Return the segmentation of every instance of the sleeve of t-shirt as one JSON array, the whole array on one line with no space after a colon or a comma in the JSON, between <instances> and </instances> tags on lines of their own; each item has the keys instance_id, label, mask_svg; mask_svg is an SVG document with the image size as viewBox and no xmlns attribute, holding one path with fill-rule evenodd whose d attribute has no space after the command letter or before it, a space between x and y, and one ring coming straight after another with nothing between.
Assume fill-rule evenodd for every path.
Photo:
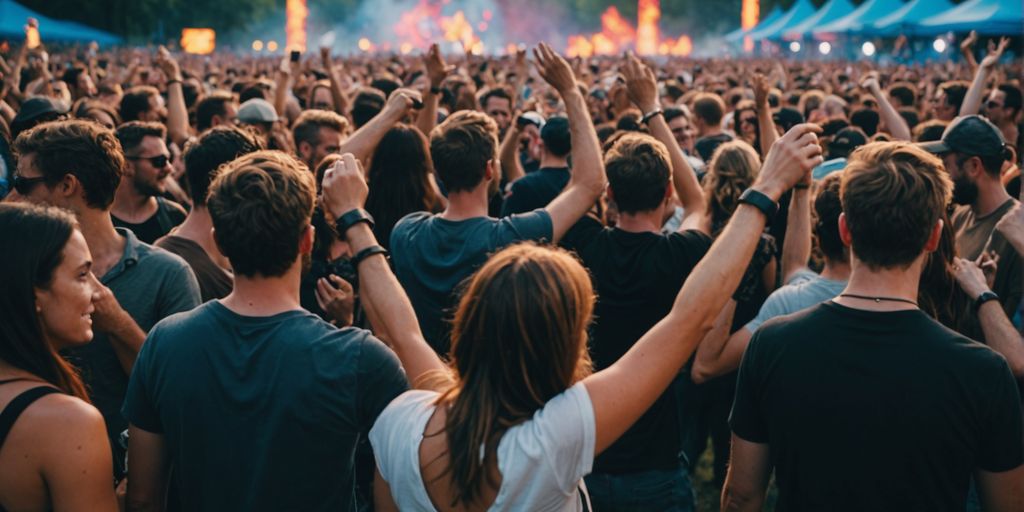
<instances>
[{"instance_id":1,"label":"sleeve of t-shirt","mask_svg":"<svg viewBox=\"0 0 1024 512\"><path fill-rule=\"evenodd\" d=\"M163 431L158 412L153 402L149 387L149 383L152 361L158 342L154 339L159 336L159 326L152 329L146 339L133 365L122 409L122 413L131 424L148 432L159 433Z\"/></svg>"},{"instance_id":2,"label":"sleeve of t-shirt","mask_svg":"<svg viewBox=\"0 0 1024 512\"><path fill-rule=\"evenodd\" d=\"M789 314L785 298L789 291L785 286L773 292L765 301L762 305L756 317L746 324L745 328L752 333L756 332L763 323L773 318Z\"/></svg>"},{"instance_id":3,"label":"sleeve of t-shirt","mask_svg":"<svg viewBox=\"0 0 1024 512\"><path fill-rule=\"evenodd\" d=\"M990 472L1004 472L1024 464L1024 431L1021 406L1021 399L1016 382L1005 360L998 358L1000 369L991 373L995 379L988 397L989 402L988 418L985 419L979 441L980 448L977 459L978 468Z\"/></svg>"},{"instance_id":4,"label":"sleeve of t-shirt","mask_svg":"<svg viewBox=\"0 0 1024 512\"><path fill-rule=\"evenodd\" d=\"M562 492L569 493L574 491L582 477L590 473L592 469L596 439L596 426L592 403L584 385L580 382L561 394L553 398L528 422L523 425L524 430L516 436L517 444L527 448L529 453L537 453L544 461L544 470L549 471Z\"/></svg>"},{"instance_id":5,"label":"sleeve of t-shirt","mask_svg":"<svg viewBox=\"0 0 1024 512\"><path fill-rule=\"evenodd\" d=\"M157 301L158 309L156 319L160 320L173 314L190 310L201 304L201 297L200 288L196 277L191 268L178 256L165 252L164 254L173 260L167 263L168 268L161 284Z\"/></svg>"},{"instance_id":6,"label":"sleeve of t-shirt","mask_svg":"<svg viewBox=\"0 0 1024 512\"><path fill-rule=\"evenodd\" d=\"M516 214L502 219L498 242L501 247L515 242L528 240L537 241L550 241L553 237L553 225L550 215L546 209L538 209L528 213Z\"/></svg>"},{"instance_id":7,"label":"sleeve of t-shirt","mask_svg":"<svg viewBox=\"0 0 1024 512\"><path fill-rule=\"evenodd\" d=\"M527 210L525 203L524 190L514 182L509 188L509 193L504 199L501 210L501 217L507 217L516 213L521 213Z\"/></svg>"},{"instance_id":8,"label":"sleeve of t-shirt","mask_svg":"<svg viewBox=\"0 0 1024 512\"><path fill-rule=\"evenodd\" d=\"M754 333L747 348L744 353L739 369L733 405L729 420L730 427L737 436L745 440L756 443L768 443L768 429L760 407L760 394L761 386L757 352L760 347L763 332L759 331Z\"/></svg>"},{"instance_id":9,"label":"sleeve of t-shirt","mask_svg":"<svg viewBox=\"0 0 1024 512\"><path fill-rule=\"evenodd\" d=\"M379 415L395 397L408 390L409 386L407 378L396 355L384 344L369 334L365 334L358 363L358 376L359 390L357 395L358 405L358 415L361 431L365 434L370 430Z\"/></svg>"},{"instance_id":10,"label":"sleeve of t-shirt","mask_svg":"<svg viewBox=\"0 0 1024 512\"><path fill-rule=\"evenodd\" d=\"M585 215L570 228L562 238L559 244L568 250L581 251L590 243L603 228L602 224L595 218Z\"/></svg>"}]
</instances>

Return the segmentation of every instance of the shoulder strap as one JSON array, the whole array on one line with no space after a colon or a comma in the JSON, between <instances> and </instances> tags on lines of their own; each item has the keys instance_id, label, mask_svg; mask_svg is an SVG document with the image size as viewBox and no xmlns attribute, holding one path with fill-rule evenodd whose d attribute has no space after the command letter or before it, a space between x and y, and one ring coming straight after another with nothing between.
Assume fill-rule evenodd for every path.
<instances>
[{"instance_id":1,"label":"shoulder strap","mask_svg":"<svg viewBox=\"0 0 1024 512\"><path fill-rule=\"evenodd\" d=\"M158 208L156 215L158 224L161 230L166 233L175 227L167 210L170 208L163 197L157 196Z\"/></svg>"},{"instance_id":2,"label":"shoulder strap","mask_svg":"<svg viewBox=\"0 0 1024 512\"><path fill-rule=\"evenodd\" d=\"M41 386L29 389L23 392L10 401L0 414L0 448L1 450L7 436L17 420L24 411L33 403L44 396L55 393L60 393L61 391L51 386Z\"/></svg>"}]
</instances>

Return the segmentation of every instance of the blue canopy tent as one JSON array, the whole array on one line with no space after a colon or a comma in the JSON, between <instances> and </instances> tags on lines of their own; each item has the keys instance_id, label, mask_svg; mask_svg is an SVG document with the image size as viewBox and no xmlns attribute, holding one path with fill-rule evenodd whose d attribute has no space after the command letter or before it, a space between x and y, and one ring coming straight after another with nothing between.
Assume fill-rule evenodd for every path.
<instances>
[{"instance_id":1,"label":"blue canopy tent","mask_svg":"<svg viewBox=\"0 0 1024 512\"><path fill-rule=\"evenodd\" d=\"M770 13L756 25L749 30L745 30L741 27L727 34L724 38L727 42L734 43L740 43L746 35L755 31L760 28L765 27L775 22L778 18L782 16L783 12L777 4Z\"/></svg>"},{"instance_id":2,"label":"blue canopy tent","mask_svg":"<svg viewBox=\"0 0 1024 512\"><path fill-rule=\"evenodd\" d=\"M815 13L815 9L809 0L798 0L792 7L772 23L767 25L763 28L751 31L750 36L755 41L774 37L779 34L800 23L807 18Z\"/></svg>"},{"instance_id":3,"label":"blue canopy tent","mask_svg":"<svg viewBox=\"0 0 1024 512\"><path fill-rule=\"evenodd\" d=\"M1024 32L1024 5L1021 0L970 0L951 9L921 20L915 28L915 34L932 35L948 32L963 32L974 30L981 34L996 35L1019 35Z\"/></svg>"},{"instance_id":4,"label":"blue canopy tent","mask_svg":"<svg viewBox=\"0 0 1024 512\"><path fill-rule=\"evenodd\" d=\"M92 28L76 22L57 20L41 15L12 0L0 0L0 37L15 38L24 38L24 26L29 17L36 18L39 22L39 28L40 36L43 41L96 41L102 44L113 44L121 42L121 38L110 33Z\"/></svg>"},{"instance_id":5,"label":"blue canopy tent","mask_svg":"<svg viewBox=\"0 0 1024 512\"><path fill-rule=\"evenodd\" d=\"M951 9L952 5L949 0L913 0L899 9L886 16L881 17L873 23L862 27L861 32L866 35L892 36L901 33L912 34L918 22L939 13L945 12Z\"/></svg>"},{"instance_id":6,"label":"blue canopy tent","mask_svg":"<svg viewBox=\"0 0 1024 512\"><path fill-rule=\"evenodd\" d=\"M867 0L848 15L814 29L812 31L816 36L820 34L842 34L856 32L882 18L903 7L902 0Z\"/></svg>"},{"instance_id":7,"label":"blue canopy tent","mask_svg":"<svg viewBox=\"0 0 1024 512\"><path fill-rule=\"evenodd\" d=\"M849 0L830 0L818 10L818 11L801 22L777 33L775 37L780 37L789 40L797 40L809 35L817 26L828 24L850 14L854 11L854 7Z\"/></svg>"}]
</instances>

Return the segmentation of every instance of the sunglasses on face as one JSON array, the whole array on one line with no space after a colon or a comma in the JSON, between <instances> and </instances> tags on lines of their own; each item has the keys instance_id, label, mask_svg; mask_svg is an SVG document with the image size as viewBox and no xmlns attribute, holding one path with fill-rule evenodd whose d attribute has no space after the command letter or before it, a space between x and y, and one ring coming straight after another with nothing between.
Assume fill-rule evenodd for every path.
<instances>
[{"instance_id":1,"label":"sunglasses on face","mask_svg":"<svg viewBox=\"0 0 1024 512\"><path fill-rule=\"evenodd\" d=\"M40 177L28 178L21 176L15 176L12 182L12 187L16 190L18 194L23 196L27 195L39 184L45 182L45 177Z\"/></svg>"},{"instance_id":2,"label":"sunglasses on face","mask_svg":"<svg viewBox=\"0 0 1024 512\"><path fill-rule=\"evenodd\" d=\"M994 109L1001 108L1004 106L1003 105L997 102L993 101L989 101L985 104L987 109Z\"/></svg>"},{"instance_id":3,"label":"sunglasses on face","mask_svg":"<svg viewBox=\"0 0 1024 512\"><path fill-rule=\"evenodd\" d=\"M169 163L173 163L173 158L168 155L158 155L152 157L132 156L126 157L130 160L136 161L140 160L144 160L148 161L153 167L158 168L163 168Z\"/></svg>"}]
</instances>

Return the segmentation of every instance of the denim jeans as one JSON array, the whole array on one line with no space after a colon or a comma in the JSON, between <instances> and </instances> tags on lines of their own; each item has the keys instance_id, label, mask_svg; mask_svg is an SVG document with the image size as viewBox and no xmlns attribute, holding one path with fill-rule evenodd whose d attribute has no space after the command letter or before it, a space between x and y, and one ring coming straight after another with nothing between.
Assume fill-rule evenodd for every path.
<instances>
[{"instance_id":1,"label":"denim jeans","mask_svg":"<svg viewBox=\"0 0 1024 512\"><path fill-rule=\"evenodd\" d=\"M620 474L592 473L584 478L595 512L627 512L634 511L693 512L695 508L694 497L687 471L683 467L673 470L659 470Z\"/></svg>"}]
</instances>

